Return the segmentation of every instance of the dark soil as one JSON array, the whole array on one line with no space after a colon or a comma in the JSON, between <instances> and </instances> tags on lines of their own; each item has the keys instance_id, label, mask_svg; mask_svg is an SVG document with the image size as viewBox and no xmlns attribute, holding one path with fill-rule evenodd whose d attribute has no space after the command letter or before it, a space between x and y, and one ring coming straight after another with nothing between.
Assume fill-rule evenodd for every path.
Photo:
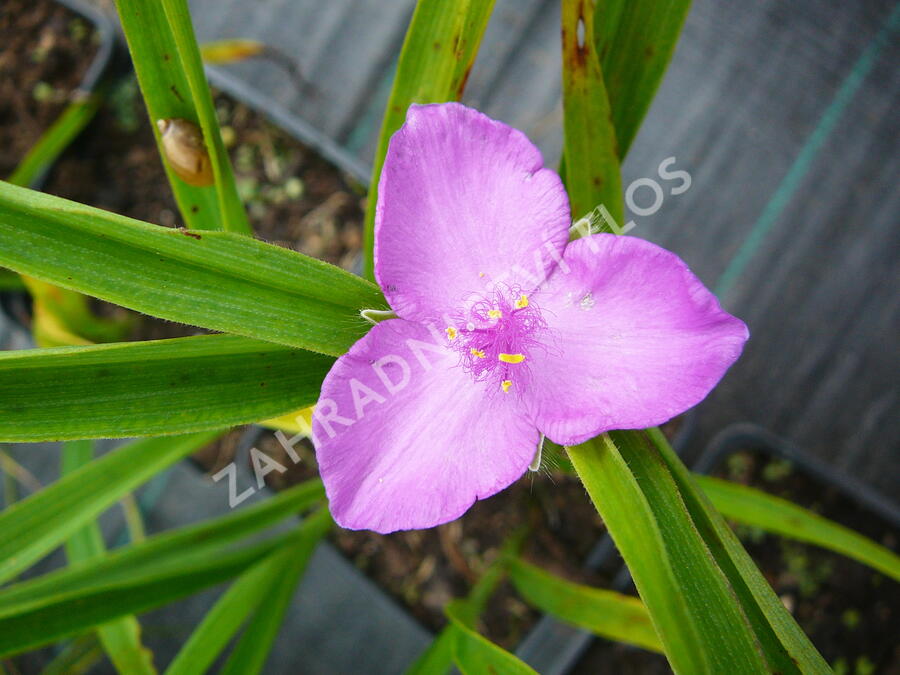
<instances>
[{"instance_id":1,"label":"dark soil","mask_svg":"<svg viewBox=\"0 0 900 675\"><path fill-rule=\"evenodd\" d=\"M71 99L97 50L97 36L91 24L78 15L49 0L3 0L0 4L0 178L6 178L41 135L53 122Z\"/></svg>"},{"instance_id":2,"label":"dark soil","mask_svg":"<svg viewBox=\"0 0 900 675\"><path fill-rule=\"evenodd\" d=\"M900 645L897 640L897 627L900 623L900 584L848 558L738 524L732 524L743 543L785 605L838 675L900 674ZM748 449L730 456L714 475L761 489L821 514L854 530L895 551L900 543L900 533L888 523L844 495L837 488L825 486L788 462ZM662 656L598 640L583 658L574 673L614 672L650 674L671 672Z\"/></svg>"}]
</instances>

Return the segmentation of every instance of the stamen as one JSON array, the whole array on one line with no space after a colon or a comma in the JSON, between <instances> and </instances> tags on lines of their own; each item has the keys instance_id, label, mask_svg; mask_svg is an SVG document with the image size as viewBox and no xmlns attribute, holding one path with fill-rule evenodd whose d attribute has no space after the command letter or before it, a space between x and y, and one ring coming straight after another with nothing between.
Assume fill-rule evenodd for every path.
<instances>
[{"instance_id":1,"label":"stamen","mask_svg":"<svg viewBox=\"0 0 900 675\"><path fill-rule=\"evenodd\" d=\"M481 359L485 358L485 354L484 351L476 349L477 348L472 348L469 353L476 357Z\"/></svg>"},{"instance_id":2,"label":"stamen","mask_svg":"<svg viewBox=\"0 0 900 675\"><path fill-rule=\"evenodd\" d=\"M499 353L498 356L499 361L506 363L515 364L523 362L525 359L525 354L517 354Z\"/></svg>"},{"instance_id":3,"label":"stamen","mask_svg":"<svg viewBox=\"0 0 900 675\"><path fill-rule=\"evenodd\" d=\"M492 319L498 319L502 317L502 312L496 309L492 309L487 312L488 317Z\"/></svg>"},{"instance_id":4,"label":"stamen","mask_svg":"<svg viewBox=\"0 0 900 675\"><path fill-rule=\"evenodd\" d=\"M522 309L528 306L529 302L528 297L523 293L517 301L516 301L515 305L517 309Z\"/></svg>"},{"instance_id":5,"label":"stamen","mask_svg":"<svg viewBox=\"0 0 900 675\"><path fill-rule=\"evenodd\" d=\"M510 380L505 380L501 382L501 388L503 392L504 393L508 393L512 385L512 381Z\"/></svg>"},{"instance_id":6,"label":"stamen","mask_svg":"<svg viewBox=\"0 0 900 675\"><path fill-rule=\"evenodd\" d=\"M458 333L457 329L451 326L445 329L449 340L452 341L457 337Z\"/></svg>"}]
</instances>

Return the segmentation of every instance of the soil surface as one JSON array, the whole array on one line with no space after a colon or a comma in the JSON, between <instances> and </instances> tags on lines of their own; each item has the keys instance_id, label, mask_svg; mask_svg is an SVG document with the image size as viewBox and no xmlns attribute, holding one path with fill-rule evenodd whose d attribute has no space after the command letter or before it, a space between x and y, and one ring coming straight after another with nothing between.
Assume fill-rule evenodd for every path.
<instances>
[{"instance_id":1,"label":"soil surface","mask_svg":"<svg viewBox=\"0 0 900 675\"><path fill-rule=\"evenodd\" d=\"M900 645L897 640L897 627L900 623L900 584L857 562L819 548L765 533L757 529L733 523L734 529L782 601L838 675L900 675ZM822 484L790 463L753 450L745 450L732 455L713 475L758 488L809 509L852 529L895 551L900 543L900 533L888 523L833 488ZM651 674L671 672L663 657L640 650L598 640L585 655L574 674L605 672Z\"/></svg>"},{"instance_id":2,"label":"soil surface","mask_svg":"<svg viewBox=\"0 0 900 675\"><path fill-rule=\"evenodd\" d=\"M91 24L78 15L49 0L3 0L0 4L0 177L7 177L41 135L53 122L71 99L97 50L97 36Z\"/></svg>"}]
</instances>

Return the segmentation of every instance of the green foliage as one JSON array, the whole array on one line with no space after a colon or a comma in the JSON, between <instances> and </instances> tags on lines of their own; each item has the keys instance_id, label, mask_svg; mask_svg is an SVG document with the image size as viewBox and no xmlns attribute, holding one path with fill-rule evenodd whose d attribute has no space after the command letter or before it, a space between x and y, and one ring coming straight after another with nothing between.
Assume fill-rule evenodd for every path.
<instances>
[{"instance_id":1,"label":"green foliage","mask_svg":"<svg viewBox=\"0 0 900 675\"><path fill-rule=\"evenodd\" d=\"M365 332L368 324L357 316L360 309L383 306L383 299L377 287L341 269L298 253L232 233L218 232L195 233L156 226L0 182L0 264L36 278L162 318L340 356Z\"/></svg>"},{"instance_id":2,"label":"green foliage","mask_svg":"<svg viewBox=\"0 0 900 675\"><path fill-rule=\"evenodd\" d=\"M708 476L695 476L696 481L722 515L733 520L793 539L817 545L856 560L900 581L900 557L888 549L851 530L788 501L745 486Z\"/></svg>"},{"instance_id":3,"label":"green foliage","mask_svg":"<svg viewBox=\"0 0 900 675\"><path fill-rule=\"evenodd\" d=\"M570 449L570 458L632 574L639 592L650 614L674 671L678 673L760 672L766 670L765 662L746 618L734 601L721 570L717 569L692 523L672 481L659 460L637 436L613 439L609 434Z\"/></svg>"},{"instance_id":4,"label":"green foliage","mask_svg":"<svg viewBox=\"0 0 900 675\"><path fill-rule=\"evenodd\" d=\"M511 654L486 639L471 628L460 605L455 601L447 605L445 612L455 629L453 633L453 662L464 675L481 675L485 673L502 673L506 675L537 675L534 670Z\"/></svg>"},{"instance_id":5,"label":"green foliage","mask_svg":"<svg viewBox=\"0 0 900 675\"><path fill-rule=\"evenodd\" d=\"M612 117L620 158L624 159L656 92L671 58L690 5L690 0L598 0L594 14L594 34Z\"/></svg>"},{"instance_id":6,"label":"green foliage","mask_svg":"<svg viewBox=\"0 0 900 675\"><path fill-rule=\"evenodd\" d=\"M313 481L292 488L264 502L212 521L153 536L143 542L110 552L101 558L11 586L0 591L0 655L18 652L74 634L124 615L146 611L237 576L285 544L291 545L304 535L304 529L269 538L259 543L236 549L229 544L247 535L265 530L276 522L321 500L324 496L320 482ZM84 478L103 458L66 477Z\"/></svg>"},{"instance_id":7,"label":"green foliage","mask_svg":"<svg viewBox=\"0 0 900 675\"><path fill-rule=\"evenodd\" d=\"M403 124L408 106L413 103L431 103L458 100L461 96L493 8L494 0L457 0L451 3L440 0L421 0L417 4L399 57L396 76L381 127L369 192L364 228L364 275L374 281L373 253L374 249L374 224L378 185L390 138Z\"/></svg>"},{"instance_id":8,"label":"green foliage","mask_svg":"<svg viewBox=\"0 0 900 675\"><path fill-rule=\"evenodd\" d=\"M590 0L562 0L562 35L564 126L564 158L566 182L573 217L580 218L602 203L617 223L623 222L624 207L619 163L620 158L603 76L594 43L594 3Z\"/></svg>"},{"instance_id":9,"label":"green foliage","mask_svg":"<svg viewBox=\"0 0 900 675\"><path fill-rule=\"evenodd\" d=\"M534 607L602 637L639 646L653 651L662 652L662 647L646 609L640 600L617 592L576 584L554 576L520 559L514 559L509 562L509 576L517 591Z\"/></svg>"},{"instance_id":10,"label":"green foliage","mask_svg":"<svg viewBox=\"0 0 900 675\"><path fill-rule=\"evenodd\" d=\"M93 94L69 104L60 116L28 152L7 180L14 184L24 186L30 185L53 165L58 157L93 118L102 103L102 95Z\"/></svg>"},{"instance_id":11,"label":"green foliage","mask_svg":"<svg viewBox=\"0 0 900 675\"><path fill-rule=\"evenodd\" d=\"M250 229L244 209L238 197L232 172L216 121L214 107L205 77L186 2L182 0L164 0L157 2L142 0L116 0L116 5L160 152L164 156L157 120L182 119L199 125L210 160L215 181L210 187L198 187L190 185L176 175L167 162L163 162L184 221L191 229L220 230L249 233Z\"/></svg>"},{"instance_id":12,"label":"green foliage","mask_svg":"<svg viewBox=\"0 0 900 675\"><path fill-rule=\"evenodd\" d=\"M99 459L64 476L54 484L0 512L0 530L4 533L0 543L0 582L7 581L64 542L124 495L176 461L216 438L219 432L208 433L176 437L139 440L125 445Z\"/></svg>"},{"instance_id":13,"label":"green foliage","mask_svg":"<svg viewBox=\"0 0 900 675\"><path fill-rule=\"evenodd\" d=\"M772 668L782 672L829 673L827 665L777 596L724 520L706 496L658 429L649 429L647 435L658 456L670 473L695 526L716 563L728 579L737 601L748 618Z\"/></svg>"},{"instance_id":14,"label":"green foliage","mask_svg":"<svg viewBox=\"0 0 900 675\"><path fill-rule=\"evenodd\" d=\"M321 355L231 335L213 335L157 341L19 351L0 353L0 440L27 441L159 435L216 429L282 415L314 403L333 359Z\"/></svg>"},{"instance_id":15,"label":"green foliage","mask_svg":"<svg viewBox=\"0 0 900 675\"><path fill-rule=\"evenodd\" d=\"M260 672L297 583L318 541L330 529L332 522L327 509L322 509L301 525L297 535L240 576L221 597L184 645L166 671L166 675L191 675L198 672L205 672L251 615L251 622L223 672L232 672L244 675Z\"/></svg>"},{"instance_id":16,"label":"green foliage","mask_svg":"<svg viewBox=\"0 0 900 675\"><path fill-rule=\"evenodd\" d=\"M125 616L97 628L97 633L107 655L120 673L131 675L155 675L156 671L153 665L152 653L140 643L140 626L135 616ZM106 549L98 522L94 520L72 535L66 543L66 552L71 565L100 558L105 554ZM63 448L61 474L66 475L88 464L93 456L93 444L89 441L78 441L65 444Z\"/></svg>"}]
</instances>

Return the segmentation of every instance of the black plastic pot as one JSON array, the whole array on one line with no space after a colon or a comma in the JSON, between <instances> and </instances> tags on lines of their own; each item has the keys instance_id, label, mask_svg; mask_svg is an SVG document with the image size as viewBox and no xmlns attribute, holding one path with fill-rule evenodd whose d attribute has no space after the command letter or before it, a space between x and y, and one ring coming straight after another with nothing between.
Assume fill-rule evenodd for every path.
<instances>
[{"instance_id":1,"label":"black plastic pot","mask_svg":"<svg viewBox=\"0 0 900 675\"><path fill-rule=\"evenodd\" d=\"M99 38L97 52L78 86L71 94L71 101L91 95L97 88L112 63L115 46L115 32L107 16L94 6L80 0L56 0L56 2L73 12L92 25ZM12 322L29 331L32 312L30 295L22 291L0 291L0 311ZM41 188L52 165L48 165L34 180L29 187L36 189Z\"/></svg>"}]
</instances>

